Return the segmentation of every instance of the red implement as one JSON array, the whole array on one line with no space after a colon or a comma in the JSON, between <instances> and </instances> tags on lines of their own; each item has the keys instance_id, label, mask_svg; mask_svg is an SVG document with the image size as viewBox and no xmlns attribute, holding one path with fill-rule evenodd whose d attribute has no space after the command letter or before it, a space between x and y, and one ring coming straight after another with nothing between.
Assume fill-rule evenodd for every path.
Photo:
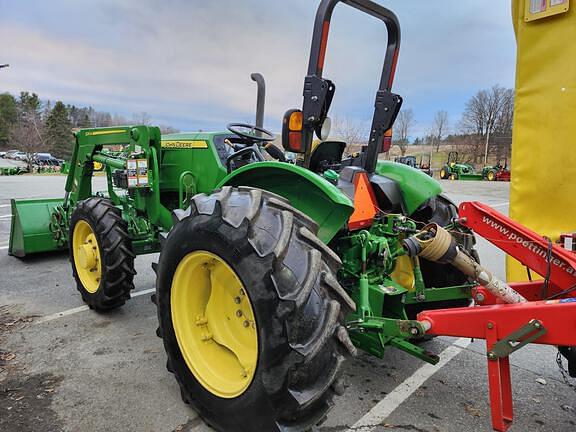
<instances>
[{"instance_id":1,"label":"red implement","mask_svg":"<svg viewBox=\"0 0 576 432\"><path fill-rule=\"evenodd\" d=\"M555 286L563 290L576 286L576 255L557 245L488 206L478 202L465 202L460 205L459 215L462 219L462 223L541 276L545 278L550 267L550 282ZM575 291L572 296L576 296Z\"/></svg>"},{"instance_id":2,"label":"red implement","mask_svg":"<svg viewBox=\"0 0 576 432\"><path fill-rule=\"evenodd\" d=\"M428 334L486 339L491 412L493 428L497 431L506 431L513 421L512 389L510 372L509 355L528 343L533 343L564 346L576 346L576 254L558 246L486 205L476 202L465 202L460 205L460 222L498 247L530 269L543 277L549 276L546 289L543 281L510 283L511 287L528 299L527 303L503 304L487 290L480 286L475 289L474 295L476 302L476 307L428 311L418 314L418 320L424 322L430 327ZM547 298L542 299L543 292Z\"/></svg>"}]
</instances>

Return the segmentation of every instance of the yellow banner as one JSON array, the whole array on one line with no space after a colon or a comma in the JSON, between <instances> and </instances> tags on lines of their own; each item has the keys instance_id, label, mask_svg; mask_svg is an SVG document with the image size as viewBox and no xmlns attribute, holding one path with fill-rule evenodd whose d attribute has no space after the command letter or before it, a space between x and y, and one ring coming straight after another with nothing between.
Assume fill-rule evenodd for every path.
<instances>
[{"instance_id":1,"label":"yellow banner","mask_svg":"<svg viewBox=\"0 0 576 432\"><path fill-rule=\"evenodd\" d=\"M513 0L513 14L518 46L516 80L516 93L512 152L510 217L555 242L562 233L576 232L576 153L575 149L576 125L576 28L576 12L568 7L568 2L552 1L528 2L524 0ZM534 21L527 19L537 4L564 6L567 10L562 14ZM508 258L507 276L509 281L526 280L527 270L513 259Z\"/></svg>"}]
</instances>

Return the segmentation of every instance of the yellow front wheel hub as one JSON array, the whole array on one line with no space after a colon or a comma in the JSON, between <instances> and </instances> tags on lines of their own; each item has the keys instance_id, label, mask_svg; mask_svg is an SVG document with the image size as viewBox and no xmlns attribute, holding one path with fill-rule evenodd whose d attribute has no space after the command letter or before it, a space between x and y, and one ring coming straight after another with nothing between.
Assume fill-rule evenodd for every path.
<instances>
[{"instance_id":1,"label":"yellow front wheel hub","mask_svg":"<svg viewBox=\"0 0 576 432\"><path fill-rule=\"evenodd\" d=\"M90 225L85 220L79 220L74 227L72 248L75 266L78 276L83 286L89 293L93 294L98 290L100 283L102 271L100 252L96 237Z\"/></svg>"},{"instance_id":2,"label":"yellow front wheel hub","mask_svg":"<svg viewBox=\"0 0 576 432\"><path fill-rule=\"evenodd\" d=\"M171 289L171 317L179 348L188 367L196 379L211 393L222 398L232 398L240 396L250 385L255 374L258 357L258 333L251 302L246 290L239 277L226 261L214 254L206 251L195 251L185 256L178 265L173 278Z\"/></svg>"}]
</instances>

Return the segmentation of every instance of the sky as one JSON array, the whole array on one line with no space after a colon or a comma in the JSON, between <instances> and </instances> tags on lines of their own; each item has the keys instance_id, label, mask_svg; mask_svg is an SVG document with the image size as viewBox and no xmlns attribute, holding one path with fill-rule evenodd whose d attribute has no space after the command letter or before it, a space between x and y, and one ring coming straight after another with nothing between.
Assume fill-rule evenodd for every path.
<instances>
[{"instance_id":1,"label":"sky","mask_svg":"<svg viewBox=\"0 0 576 432\"><path fill-rule=\"evenodd\" d=\"M301 107L303 82L306 73L317 0L0 0L0 63L10 63L10 68L0 70L0 91L15 94L25 90L37 93L42 99L92 107L131 119L132 113L147 112L154 123L171 125L181 130L223 130L228 122L254 122L256 86L250 79L251 72L262 72L267 83L265 128L280 131L282 115L288 109ZM509 0L376 0L397 14L402 26L402 41L394 91L404 97L404 107L414 110L416 123L412 136L420 136L430 132L435 112L448 110L451 129L455 130L466 102L476 91L497 84L513 88L515 71L515 44ZM370 122L387 40L386 30L382 22L342 4L336 8L332 21L324 75L336 83L336 91L331 116L366 125Z\"/></svg>"}]
</instances>

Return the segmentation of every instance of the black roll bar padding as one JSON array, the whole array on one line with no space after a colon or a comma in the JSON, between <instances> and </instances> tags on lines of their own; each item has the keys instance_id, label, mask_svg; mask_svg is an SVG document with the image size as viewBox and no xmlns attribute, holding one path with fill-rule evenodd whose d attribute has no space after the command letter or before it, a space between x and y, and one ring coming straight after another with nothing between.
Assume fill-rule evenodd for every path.
<instances>
[{"instance_id":1,"label":"black roll bar padding","mask_svg":"<svg viewBox=\"0 0 576 432\"><path fill-rule=\"evenodd\" d=\"M256 117L256 121L255 125L261 128L263 127L264 119L265 99L266 89L265 80L262 74L258 73L251 73L251 79L256 82L257 86L257 94Z\"/></svg>"},{"instance_id":2,"label":"black roll bar padding","mask_svg":"<svg viewBox=\"0 0 576 432\"><path fill-rule=\"evenodd\" d=\"M303 133L305 152L305 167L309 164L314 129L323 119L317 116L318 112L327 112L327 109L321 109L318 105L331 102L331 97L327 98L325 87L321 84L326 84L322 78L328 35L333 11L336 5L341 2L381 20L386 25L388 37L383 68L380 83L375 102L375 109L364 166L368 172L373 172L376 166L379 150L382 144L385 132L392 127L402 103L402 98L391 93L401 40L401 33L399 21L395 14L390 10L370 0L322 0L320 4L316 15L308 69L308 75L305 80L303 113L305 126Z\"/></svg>"}]
</instances>

